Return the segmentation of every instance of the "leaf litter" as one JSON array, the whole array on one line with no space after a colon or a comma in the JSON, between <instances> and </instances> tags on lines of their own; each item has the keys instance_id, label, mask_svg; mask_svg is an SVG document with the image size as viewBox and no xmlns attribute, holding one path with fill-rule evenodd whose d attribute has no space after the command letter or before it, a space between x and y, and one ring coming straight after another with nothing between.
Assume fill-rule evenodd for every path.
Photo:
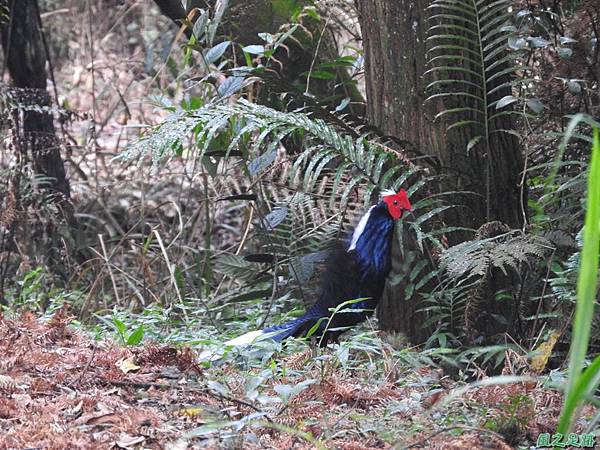
<instances>
[{"instance_id":1,"label":"leaf litter","mask_svg":"<svg viewBox=\"0 0 600 450\"><path fill-rule=\"evenodd\" d=\"M445 405L442 400L452 389L462 386L433 367L408 367L377 379L366 377L363 371L336 366L323 371L323 366L314 363L309 351L282 358L288 373L260 378L258 371L229 364L206 368L197 363L195 349L150 343L140 347L123 347L109 340L95 341L83 332L69 325L72 318L63 307L46 323L28 312L15 317L0 316L0 449L185 449L189 448L300 449L325 448L346 450L404 448L456 449L508 449L535 440L540 433L554 433L561 405L562 395L532 382L476 387ZM591 417L595 410L587 405L583 416ZM583 432L583 424L579 424L577 432Z\"/></svg>"}]
</instances>

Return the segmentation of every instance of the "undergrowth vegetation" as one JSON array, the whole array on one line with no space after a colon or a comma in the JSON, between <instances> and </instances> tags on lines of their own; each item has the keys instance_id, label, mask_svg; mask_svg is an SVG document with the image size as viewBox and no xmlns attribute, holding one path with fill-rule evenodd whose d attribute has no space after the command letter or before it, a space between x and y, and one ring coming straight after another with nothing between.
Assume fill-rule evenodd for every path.
<instances>
[{"instance_id":1,"label":"undergrowth vegetation","mask_svg":"<svg viewBox=\"0 0 600 450\"><path fill-rule=\"evenodd\" d=\"M523 149L525 164L516 196L523 226L517 229L489 216L474 229L455 219L468 213L456 199L473 192L446 190L448 179L460 175L440 162L433 149L415 149L369 124L362 101L364 60L356 8L349 2L280 2L278 27L235 40L237 8L221 0L208 8L192 7L178 29L158 35L169 27L156 8L144 11L124 1L94 27L55 11L63 3L82 16L100 8L59 1L39 2L53 32L46 43L59 57L52 76L56 107L38 106L26 90L0 85L0 137L9 151L0 158L0 333L9 336L24 322L29 334L40 330L52 345L68 340L66 323L79 330L75 345L90 345L83 333L117 342L121 348L101 349L101 362L119 358L119 368L96 374L104 383L129 389L180 389L156 376L155 367L174 366L192 380L183 414L195 425L177 422L187 443L199 438L218 446L291 448L297 441L316 448L351 448L356 436L366 437L362 448L408 448L459 428L480 433L456 438L455 448L483 445L482 436L524 448L543 432L595 432L600 416L582 403L592 397L597 384L600 319L597 303L597 248L590 247L598 198L590 155L598 152L599 85L598 16L586 1L547 6L549 2L434 0L428 10L426 91L419 97L436 110L431 121L444 121L448 132L466 135L465 155L481 153L485 180L491 184L498 142L511 142ZM428 338L416 343L407 330L380 332L376 317L344 335L339 344L317 349L310 338L278 343L267 340L242 349L224 344L229 338L301 315L315 300L327 251L336 240L345 239L357 220L385 189L407 190L413 212L397 223L394 236L395 264L385 289L402 301L417 305L414 317ZM30 112L54 114L72 189L68 201L58 201L50 180L36 172L35 153L20 153L24 145L18 134ZM19 338L24 350L5 349L23 377L17 355L39 351L40 342ZM213 360L196 361L187 348L215 354ZM308 67L294 65L297 51L312 58ZM72 29L67 48L57 35L60 28ZM566 384L566 401L559 423L560 393ZM79 51L72 75L67 55ZM113 39L129 42L124 57ZM461 395L471 408L455 409ZM139 370L140 379L132 383L126 374ZM490 185L482 202L491 202ZM10 384L0 376L0 391ZM81 49L74 43L91 38ZM30 313L43 319L35 325Z\"/></svg>"}]
</instances>

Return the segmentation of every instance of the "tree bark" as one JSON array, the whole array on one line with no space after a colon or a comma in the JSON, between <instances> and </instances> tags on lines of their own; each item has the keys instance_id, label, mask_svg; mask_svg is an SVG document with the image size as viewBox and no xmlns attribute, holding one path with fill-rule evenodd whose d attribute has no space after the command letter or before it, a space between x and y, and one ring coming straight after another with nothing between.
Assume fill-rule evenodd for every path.
<instances>
[{"instance_id":1,"label":"tree bark","mask_svg":"<svg viewBox=\"0 0 600 450\"><path fill-rule=\"evenodd\" d=\"M9 21L1 26L2 45L7 68L14 86L21 89L14 90L13 99L19 109L23 111L21 118L16 117L13 121L17 149L21 163L32 162L35 173L48 177L49 189L59 202L70 202L70 187L67 179L53 122L52 101L46 89L46 81L47 77L45 67L46 59L37 0L8 0Z\"/></svg>"},{"instance_id":2,"label":"tree bark","mask_svg":"<svg viewBox=\"0 0 600 450\"><path fill-rule=\"evenodd\" d=\"M489 156L483 147L467 153L467 144L472 137L467 128L446 133L444 123L434 123L432 119L440 109L449 105L425 104L427 84L431 81L424 78L426 68L427 6L431 3L424 0L356 0L364 43L367 102L367 115L370 122L387 134L409 142L423 153L436 156L440 163L444 191L469 191L475 194L455 195L451 202L458 206L444 215L446 225L476 229L484 223L497 219L513 228L521 228L524 220L522 209L526 197L525 190L520 187L523 165L519 143L514 136L501 133L495 135L490 141ZM392 287L389 283L378 309L381 328L405 332L414 341L421 341L425 334L417 329L423 319L416 311L423 306L414 300L406 301L402 283ZM402 267L402 254L397 245L393 252L394 262L390 278L408 268ZM505 118L492 125L496 129L514 128L511 118ZM505 90L497 93L500 97L507 94Z\"/></svg>"},{"instance_id":3,"label":"tree bark","mask_svg":"<svg viewBox=\"0 0 600 450\"><path fill-rule=\"evenodd\" d=\"M70 197L70 187L60 152L60 143L55 133L53 110L53 103L46 89L47 74L45 68L47 57L37 0L0 0L0 5L8 10L8 21L0 22L0 30L5 66L8 71L14 87L7 88L3 96L7 111L11 140L10 148L14 151L16 163L12 169L8 184L9 202L20 214L3 230L1 242L5 260L1 261L2 269L0 288L4 288L7 274L13 272L8 270L9 259L7 255L17 248L22 269L29 267L32 262L45 265L48 273L56 275L66 284L68 279L67 255L80 259L82 255L76 251L77 225ZM31 192L21 188L27 185L35 187ZM33 214L34 220L30 219L25 213Z\"/></svg>"}]
</instances>

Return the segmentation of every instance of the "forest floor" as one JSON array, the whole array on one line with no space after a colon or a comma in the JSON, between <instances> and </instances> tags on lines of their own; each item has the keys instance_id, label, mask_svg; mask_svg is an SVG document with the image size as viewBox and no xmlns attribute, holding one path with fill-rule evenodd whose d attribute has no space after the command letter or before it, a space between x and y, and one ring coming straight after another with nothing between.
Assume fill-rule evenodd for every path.
<instances>
[{"instance_id":1,"label":"forest floor","mask_svg":"<svg viewBox=\"0 0 600 450\"><path fill-rule=\"evenodd\" d=\"M319 364L308 352L294 354L283 359L276 377L261 376L260 371L234 364L224 364L207 367L197 362L197 352L189 348L147 344L141 347L123 347L111 341L95 340L69 324L73 318L63 308L46 322L29 313L0 319L0 449L42 448L47 449L92 448L96 449L189 448L297 449L308 448L366 449L377 448L484 449L530 448L541 434L555 432L562 396L534 382L474 386L457 394L457 388L464 387L436 368L388 366L387 373L371 374L327 364L326 351ZM590 417L595 411L587 406L582 417Z\"/></svg>"},{"instance_id":2,"label":"forest floor","mask_svg":"<svg viewBox=\"0 0 600 450\"><path fill-rule=\"evenodd\" d=\"M0 450L9 449L302 449L487 449L532 448L541 435L555 433L562 401L561 394L544 386L547 376L530 381L484 384L489 378L477 376L479 384L469 386L433 364L409 364L397 357L403 350L373 353L373 347L349 350L347 354L334 350L288 352L254 365L243 358L210 365L198 361L199 348L144 341L142 346L125 346L108 339L98 340L73 324L71 313L63 309L46 322L29 313L0 316ZM188 92L183 83L173 81L166 63L145 69L150 49L159 55L167 50L175 62L183 59L176 44L171 52L169 39L156 40L156 48L131 44L133 38L141 39L150 31L165 33L170 23L154 8L129 8L111 13L99 2L93 47L82 46L89 22L76 15L55 14L43 20L57 29L50 46L63 57L55 60L57 91L67 99L75 121L63 130L75 144L66 163L74 202L91 224L109 224L90 228L91 237L101 233L113 237L111 224L137 223L140 198L146 202L144 209L149 224L161 223L164 240L172 244L180 232L173 224L177 213L193 217L204 194L201 186L183 182L190 178L183 161L171 161L167 167L151 168L143 164L112 162L139 133L141 125L159 123L166 113L142 99L168 91L175 104ZM178 237L186 248L202 248L202 233L191 231L191 237ZM233 232L220 228L219 245L225 246L238 237L237 224ZM588 405L574 431L581 433L596 410ZM130 241L118 238L111 243L127 257ZM521 375L524 371L510 366L511 357L507 357L503 375ZM124 16L139 13L140 28L128 27ZM160 280L160 270L143 265L147 271ZM93 134L87 116L95 110ZM138 266L123 259L122 268ZM108 254L122 254L109 248Z\"/></svg>"}]
</instances>

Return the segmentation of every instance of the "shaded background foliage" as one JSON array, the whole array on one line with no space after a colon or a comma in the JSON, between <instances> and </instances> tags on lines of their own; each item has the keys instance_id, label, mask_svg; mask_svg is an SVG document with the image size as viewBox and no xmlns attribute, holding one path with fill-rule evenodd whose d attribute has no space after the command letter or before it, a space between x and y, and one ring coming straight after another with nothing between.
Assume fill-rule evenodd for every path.
<instances>
[{"instance_id":1,"label":"shaded background foliage","mask_svg":"<svg viewBox=\"0 0 600 450\"><path fill-rule=\"evenodd\" d=\"M561 395L529 382L474 388L457 402L440 396L461 382L495 373L532 376L563 386L580 259L591 125L599 125L598 1L421 0L290 1L0 0L1 59L0 126L0 329L5 357L0 367L0 393L9 393L0 424L9 428L0 438L14 447L43 447L23 422L16 431L11 417L33 408L8 397L32 384L33 405L61 405L67 419L43 413L44 439L58 435L58 422L84 442L97 435L72 423L79 412L97 411L96 403L71 399L72 388L91 398L110 385L119 409L114 415L137 428L134 412L172 426L166 438L243 448L289 448L300 443L355 449L357 433L375 448L424 443L448 447L444 427L478 427L478 436L464 434L452 442L459 448L475 448L487 444L532 446L538 433L555 430ZM377 317L343 336L339 346L315 351L299 339L282 344L267 342L239 351L222 345L228 337L297 316L314 301L316 282L328 245L344 236L384 188L407 188L415 211L398 224L393 244L393 264ZM219 351L229 364L198 367L191 349ZM67 323L100 337L109 334L119 346L97 346ZM589 405L577 431L596 428L600 418ZM598 333L592 333L589 357L598 353ZM39 359L52 368L31 374ZM424 428L440 433L436 439L424 434Z\"/></svg>"},{"instance_id":2,"label":"shaded background foliage","mask_svg":"<svg viewBox=\"0 0 600 450\"><path fill-rule=\"evenodd\" d=\"M0 261L3 305L13 308L27 299L42 310L57 302L69 301L81 320L92 324L126 310L146 324L151 335L205 343L226 330L245 330L297 313L314 299L313 286L325 248L343 235L383 188L408 188L416 213L397 228L392 271L379 312L379 326L404 333L414 343L461 350L454 362L462 364L474 355L501 364L508 343L517 342L530 351L557 329L561 335L553 365L561 363L573 301L572 290L582 218L583 173L587 164L589 127L578 127L560 160L557 178L549 178L570 115L581 112L598 118L598 12L595 2L443 1L431 3L375 0L324 2L277 1L235 2L141 2L39 1L39 18L22 29L3 19L3 79L2 96L3 169ZM20 76L10 55L31 58L37 78ZM37 44L29 55L18 44L31 41ZM192 333L176 327L184 321Z\"/></svg>"}]
</instances>

